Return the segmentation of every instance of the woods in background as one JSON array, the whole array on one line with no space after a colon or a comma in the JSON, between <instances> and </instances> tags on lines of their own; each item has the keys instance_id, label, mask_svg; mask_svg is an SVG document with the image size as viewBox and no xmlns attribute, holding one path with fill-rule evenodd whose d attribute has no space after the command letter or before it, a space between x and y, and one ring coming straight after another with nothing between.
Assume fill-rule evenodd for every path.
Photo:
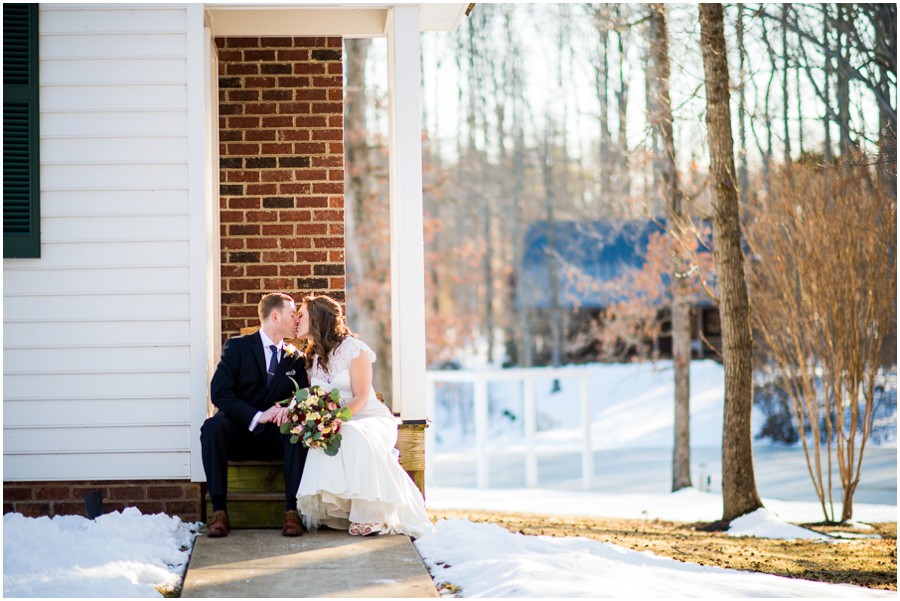
<instances>
[{"instance_id":1,"label":"woods in background","mask_svg":"<svg viewBox=\"0 0 900 601\"><path fill-rule=\"evenodd\" d=\"M725 100L714 130L709 64L705 65L698 5L582 4L545 5L477 4L455 34L423 34L423 141L428 365L433 368L464 364L533 366L662 355L676 358L681 415L687 415L689 357L715 356L741 373L725 379L741 388L727 396L741 399L734 425L746 439L754 373L769 373L785 385L783 403L801 434L839 446L842 487L853 494L879 376L896 358L896 170L896 4L737 4L724 6L721 21L726 58L716 72ZM378 107L387 100L377 76L383 56L376 43L346 39L347 241L348 310L382 359L376 379L389 391L389 280L385 124ZM689 485L689 456L675 457L673 489ZM728 361L729 337L740 332L741 361ZM722 198L734 192L733 206L723 235ZM732 513L738 515L757 502L754 488ZM687 419L676 431L676 447L687 445ZM751 284L736 303L728 285ZM722 257L724 236L733 240L728 260ZM824 509L831 491L819 481ZM729 153L731 167L714 166Z\"/></svg>"},{"instance_id":2,"label":"woods in background","mask_svg":"<svg viewBox=\"0 0 900 601\"><path fill-rule=\"evenodd\" d=\"M615 232L636 219L674 225L672 206L681 217L683 233L703 229L712 216L698 19L695 6L669 6L672 73L669 79L659 76L652 5L617 4L528 6L479 4L454 36L423 37L427 229L430 365L474 355L495 365L551 365L658 352L653 339L670 334L670 295L628 317L623 305L594 306L567 285L581 267L558 252L570 224L610 224ZM895 177L896 83L896 35L887 5L730 5L724 9L732 94L732 121L739 196L745 205L750 197L769 193L776 173L790 173L796 163L852 165L887 180ZM530 229L537 224L545 231L546 306L535 307L525 286ZM716 286L713 272L686 248L684 258L673 257L672 271L688 275L675 281ZM631 331L643 344L613 345L607 340L585 353L583 332L591 330L600 341L605 320L617 320L617 331ZM584 253L593 257L615 241L612 234L594 239ZM660 85L672 87L667 117ZM697 247L682 234L680 247Z\"/></svg>"}]
</instances>

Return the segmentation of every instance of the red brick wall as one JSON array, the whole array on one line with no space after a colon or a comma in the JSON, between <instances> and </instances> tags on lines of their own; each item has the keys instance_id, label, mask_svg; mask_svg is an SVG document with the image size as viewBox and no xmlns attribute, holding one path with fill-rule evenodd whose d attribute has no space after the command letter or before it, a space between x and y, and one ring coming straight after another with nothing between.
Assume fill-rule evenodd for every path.
<instances>
[{"instance_id":1,"label":"red brick wall","mask_svg":"<svg viewBox=\"0 0 900 601\"><path fill-rule=\"evenodd\" d=\"M146 481L71 481L3 482L3 513L17 512L29 517L64 515L85 515L84 495L90 491L100 491L103 513L122 510L128 507L136 507L144 514L164 513L171 516L178 516L188 522L201 521L203 509L201 484L178 480L150 480Z\"/></svg>"},{"instance_id":2,"label":"red brick wall","mask_svg":"<svg viewBox=\"0 0 900 601\"><path fill-rule=\"evenodd\" d=\"M342 39L338 37L317 38L217 38L219 53L220 171L222 302L223 339L239 334L240 327L258 325L257 304L263 292L284 291L298 298L305 293L326 293L344 302L344 183Z\"/></svg>"}]
</instances>

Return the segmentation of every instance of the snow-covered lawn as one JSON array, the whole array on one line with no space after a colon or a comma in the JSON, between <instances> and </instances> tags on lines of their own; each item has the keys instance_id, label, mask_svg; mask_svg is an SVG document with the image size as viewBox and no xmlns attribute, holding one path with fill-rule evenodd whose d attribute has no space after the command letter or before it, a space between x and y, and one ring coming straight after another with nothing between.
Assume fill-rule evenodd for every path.
<instances>
[{"instance_id":1,"label":"snow-covered lawn","mask_svg":"<svg viewBox=\"0 0 900 601\"><path fill-rule=\"evenodd\" d=\"M476 524L466 520L441 520L433 533L415 541L436 581L460 585L464 597L706 597L896 597L896 593L821 583L689 564L583 538L515 535L494 524ZM171 589L182 578L193 536L191 525L161 514L144 516L134 508L104 515L93 521L73 516L34 519L15 514L4 515L4 597L160 597L158 588ZM633 515L634 508L644 508L647 516L664 515L669 519L692 521L699 515L711 520L720 516L721 497L690 489L667 495L611 495L558 491L473 491L444 489L429 497L429 506L477 507L576 514ZM776 511L797 522L816 521L819 509L813 503L765 501L768 508L735 521L732 528L737 535L777 538L820 538L824 544L848 544L787 523ZM896 506L859 505L855 510L861 521L895 521ZM484 503L474 502L480 493Z\"/></svg>"},{"instance_id":2,"label":"snow-covered lawn","mask_svg":"<svg viewBox=\"0 0 900 601\"><path fill-rule=\"evenodd\" d=\"M79 516L66 516L27 518L19 514L4 514L3 523L3 597L162 597L157 588L171 590L181 582L189 557L197 526L163 514L144 515L133 507L124 511L105 514L92 521Z\"/></svg>"},{"instance_id":3,"label":"snow-covered lawn","mask_svg":"<svg viewBox=\"0 0 900 601\"><path fill-rule=\"evenodd\" d=\"M598 598L603 597L648 598L699 597L763 597L767 598L804 597L896 598L894 591L878 591L847 585L837 585L691 564L580 537L527 536L511 533L496 524L477 524L464 520L444 520L437 524L435 533L417 541L416 545L429 567L436 582L448 582L460 587L464 597L516 597L533 598L566 597ZM743 530L748 533L759 527L773 535L772 526L779 521L762 510L743 519ZM795 537L801 529L781 523L782 534Z\"/></svg>"},{"instance_id":4,"label":"snow-covered lawn","mask_svg":"<svg viewBox=\"0 0 900 601\"><path fill-rule=\"evenodd\" d=\"M452 417L455 410L444 410L445 423L434 423L442 438L428 464L433 483L426 489L429 508L481 509L682 521L715 521L721 517L722 499L717 487L719 443L721 439L722 367L708 361L692 364L692 447L697 446L692 471L699 488L669 493L672 401L671 374L664 364L599 367L592 381L601 394L593 401L593 442L597 454L595 487L586 493L580 490L577 414L577 402L564 380L561 394L540 394L546 429L539 433L541 489L524 489L520 431L514 421L492 434L492 481L503 488L473 489L471 437ZM836 597L896 597L896 593L792 579L684 563L587 539L539 537L512 534L498 526L447 519L436 524L435 532L415 542L436 580L459 585L465 597ZM134 508L90 520L73 516L31 519L17 514L4 515L3 593L5 597L121 597L162 596L158 589L170 589L181 580L197 526L163 515L143 515ZM756 470L765 508L732 524L733 534L777 538L821 538L824 544L849 544L853 542L830 539L793 525L821 521L823 516L811 488L800 449L777 449L759 454ZM887 446L869 454L853 516L859 522L896 521L896 412ZM516 408L506 384L491 393L495 408ZM863 502L867 494L879 502Z\"/></svg>"},{"instance_id":5,"label":"snow-covered lawn","mask_svg":"<svg viewBox=\"0 0 900 601\"><path fill-rule=\"evenodd\" d=\"M610 493L539 489L500 489L483 490L468 488L428 488L427 504L430 509L477 509L555 515L575 515L630 519L655 519L686 522L712 522L722 518L722 498L720 493L704 492L691 487L674 493ZM813 523L822 521L822 513L818 501L786 501L763 497L763 505L787 523ZM854 521L865 522L897 522L897 505L854 503ZM837 504L836 509L839 513L841 505Z\"/></svg>"}]
</instances>

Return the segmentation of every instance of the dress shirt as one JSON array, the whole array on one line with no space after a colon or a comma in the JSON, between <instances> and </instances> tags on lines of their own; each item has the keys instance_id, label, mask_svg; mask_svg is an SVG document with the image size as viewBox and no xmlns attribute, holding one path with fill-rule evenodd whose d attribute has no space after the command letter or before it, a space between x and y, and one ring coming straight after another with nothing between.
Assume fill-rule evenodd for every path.
<instances>
[{"instance_id":1,"label":"dress shirt","mask_svg":"<svg viewBox=\"0 0 900 601\"><path fill-rule=\"evenodd\" d=\"M269 364L271 361L272 352L270 348L271 344L277 347L275 352L277 352L279 357L279 363L282 355L284 341L283 340L276 345L261 328L259 331L264 353L264 364L267 370ZM249 425L249 430L252 431L256 428L262 412L258 411Z\"/></svg>"}]
</instances>

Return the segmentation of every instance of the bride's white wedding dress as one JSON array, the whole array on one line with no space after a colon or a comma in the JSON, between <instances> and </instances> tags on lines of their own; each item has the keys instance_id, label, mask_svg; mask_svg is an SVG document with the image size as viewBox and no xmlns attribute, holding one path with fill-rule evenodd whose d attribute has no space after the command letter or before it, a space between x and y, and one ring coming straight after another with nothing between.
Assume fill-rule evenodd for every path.
<instances>
[{"instance_id":1,"label":"bride's white wedding dress","mask_svg":"<svg viewBox=\"0 0 900 601\"><path fill-rule=\"evenodd\" d=\"M313 448L309 450L298 492L298 509L307 528L312 529L322 526L346 530L351 522L380 524L380 533L400 533L418 537L432 530L432 525L427 515L422 495L392 452L397 440L397 421L388 408L376 397L374 388L370 387L368 402L364 408L341 426L342 443L336 456L328 456L321 449ZM310 385L318 385L329 391L337 387L345 404L352 399L349 368L351 363L363 351L373 363L376 355L363 341L348 336L331 352L327 372L316 362L308 373Z\"/></svg>"}]
</instances>

